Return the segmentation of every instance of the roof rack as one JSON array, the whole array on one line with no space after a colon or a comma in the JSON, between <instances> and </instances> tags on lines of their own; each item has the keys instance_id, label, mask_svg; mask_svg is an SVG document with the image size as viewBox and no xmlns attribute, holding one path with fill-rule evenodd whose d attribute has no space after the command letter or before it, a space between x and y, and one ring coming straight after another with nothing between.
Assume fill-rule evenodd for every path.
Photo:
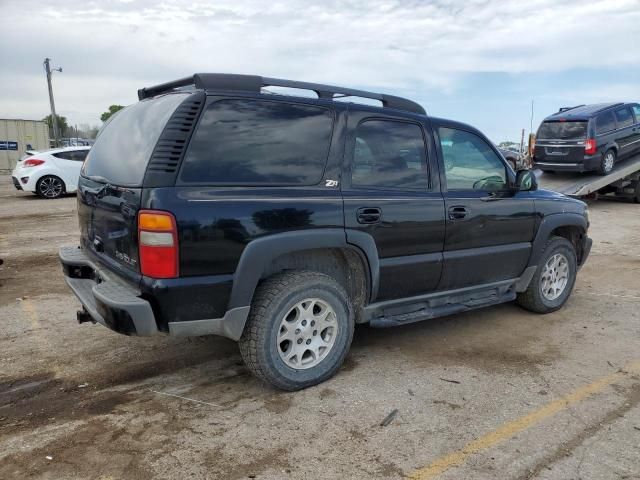
<instances>
[{"instance_id":1,"label":"roof rack","mask_svg":"<svg viewBox=\"0 0 640 480\"><path fill-rule=\"evenodd\" d=\"M580 104L582 105L579 105L571 107L560 107L557 113L561 113L574 109L585 106L585 104Z\"/></svg>"},{"instance_id":2,"label":"roof rack","mask_svg":"<svg viewBox=\"0 0 640 480\"><path fill-rule=\"evenodd\" d=\"M350 96L379 100L385 108L391 108L419 114L427 114L422 106L410 100L401 97L321 84L295 81L250 75L207 73L197 73L192 76L138 90L138 98L141 100L174 90L174 89L193 85L197 89L245 91L260 93L262 88L272 86L301 89L314 91L319 98L333 100L338 93L341 97Z\"/></svg>"},{"instance_id":3,"label":"roof rack","mask_svg":"<svg viewBox=\"0 0 640 480\"><path fill-rule=\"evenodd\" d=\"M601 108L593 112L594 113L598 113L608 109L620 106L625 104L622 102L617 102L619 103L614 103L604 106Z\"/></svg>"}]
</instances>

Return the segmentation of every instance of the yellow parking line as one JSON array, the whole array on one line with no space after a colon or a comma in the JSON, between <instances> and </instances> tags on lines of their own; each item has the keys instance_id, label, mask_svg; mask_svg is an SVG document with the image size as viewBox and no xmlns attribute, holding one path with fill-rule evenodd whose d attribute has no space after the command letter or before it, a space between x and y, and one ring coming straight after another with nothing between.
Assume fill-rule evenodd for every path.
<instances>
[{"instance_id":1,"label":"yellow parking line","mask_svg":"<svg viewBox=\"0 0 640 480\"><path fill-rule=\"evenodd\" d=\"M640 362L634 362L622 370L604 377L592 383L579 388L571 393L548 404L520 418L507 423L495 430L469 443L459 450L439 458L428 465L413 472L407 477L412 480L426 480L431 479L451 468L461 465L469 456L491 447L521 432L543 420L583 400L589 396L601 391L606 387L619 380L627 373L632 372L636 373L640 372Z\"/></svg>"}]
</instances>

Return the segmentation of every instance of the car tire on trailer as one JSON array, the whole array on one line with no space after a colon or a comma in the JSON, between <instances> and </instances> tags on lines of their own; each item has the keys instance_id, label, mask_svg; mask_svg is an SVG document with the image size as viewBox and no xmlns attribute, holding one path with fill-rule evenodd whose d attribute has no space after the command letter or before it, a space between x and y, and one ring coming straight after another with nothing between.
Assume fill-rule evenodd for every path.
<instances>
[{"instance_id":1,"label":"car tire on trailer","mask_svg":"<svg viewBox=\"0 0 640 480\"><path fill-rule=\"evenodd\" d=\"M55 199L61 197L65 192L65 185L63 181L59 177L51 175L46 175L39 179L36 185L36 194L42 198L49 199Z\"/></svg>"},{"instance_id":2,"label":"car tire on trailer","mask_svg":"<svg viewBox=\"0 0 640 480\"><path fill-rule=\"evenodd\" d=\"M528 310L538 313L549 313L560 309L566 302L570 295L575 283L577 272L577 261L574 245L563 237L554 236L550 238L545 246L535 273L526 291L517 294L517 304Z\"/></svg>"},{"instance_id":3,"label":"car tire on trailer","mask_svg":"<svg viewBox=\"0 0 640 480\"><path fill-rule=\"evenodd\" d=\"M291 271L275 275L263 281L257 289L252 302L249 317L239 344L241 354L246 365L256 376L280 389L294 391L318 384L334 375L343 363L351 344L355 324L353 311L347 293L339 283L327 275L312 271Z\"/></svg>"},{"instance_id":4,"label":"car tire on trailer","mask_svg":"<svg viewBox=\"0 0 640 480\"><path fill-rule=\"evenodd\" d=\"M599 175L607 175L612 172L615 165L616 159L616 151L613 149L608 149L602 157L598 170Z\"/></svg>"}]
</instances>

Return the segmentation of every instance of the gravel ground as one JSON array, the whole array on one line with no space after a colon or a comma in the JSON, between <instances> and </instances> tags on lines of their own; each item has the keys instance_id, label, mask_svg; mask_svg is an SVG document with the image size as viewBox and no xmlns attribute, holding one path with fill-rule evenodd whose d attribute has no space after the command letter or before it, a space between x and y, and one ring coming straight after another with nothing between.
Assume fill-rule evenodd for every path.
<instances>
[{"instance_id":1,"label":"gravel ground","mask_svg":"<svg viewBox=\"0 0 640 480\"><path fill-rule=\"evenodd\" d=\"M65 285L56 257L57 247L78 242L75 197L47 201L14 190L7 175L0 177L0 391L0 478L60 479L179 478L207 479L426 478L581 479L640 478L640 215L639 205L602 200L591 204L593 252L580 274L573 295L563 310L543 317L508 304L389 330L358 328L349 357L336 378L298 393L280 393L254 379L243 366L235 343L222 338L179 339L170 337L128 338L98 326L75 323L75 312L80 305ZM379 425L394 409L398 412L387 426Z\"/></svg>"}]
</instances>

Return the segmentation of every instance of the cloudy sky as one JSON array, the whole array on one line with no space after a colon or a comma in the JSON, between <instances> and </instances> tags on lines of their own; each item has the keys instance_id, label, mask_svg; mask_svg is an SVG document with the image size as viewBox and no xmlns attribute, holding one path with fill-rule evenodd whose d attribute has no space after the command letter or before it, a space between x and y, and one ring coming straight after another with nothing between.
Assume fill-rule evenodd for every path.
<instances>
[{"instance_id":1,"label":"cloudy sky","mask_svg":"<svg viewBox=\"0 0 640 480\"><path fill-rule=\"evenodd\" d=\"M49 56L64 72L53 75L57 113L68 117L71 124L100 124L99 116L111 103L128 104L136 102L136 89L199 72L248 73L349 86L411 97L423 105L429 114L466 121L485 131L495 141L520 138L520 128L529 128L531 99L535 100L534 125L561 106L603 101L640 100L640 0L575 1L571 0L441 0L431 1L399 0L327 0L316 2L289 0L264 2L249 0L180 1L176 0L58 0L54 1L0 0L0 64L0 118L42 119L49 110L43 59Z\"/></svg>"}]
</instances>

